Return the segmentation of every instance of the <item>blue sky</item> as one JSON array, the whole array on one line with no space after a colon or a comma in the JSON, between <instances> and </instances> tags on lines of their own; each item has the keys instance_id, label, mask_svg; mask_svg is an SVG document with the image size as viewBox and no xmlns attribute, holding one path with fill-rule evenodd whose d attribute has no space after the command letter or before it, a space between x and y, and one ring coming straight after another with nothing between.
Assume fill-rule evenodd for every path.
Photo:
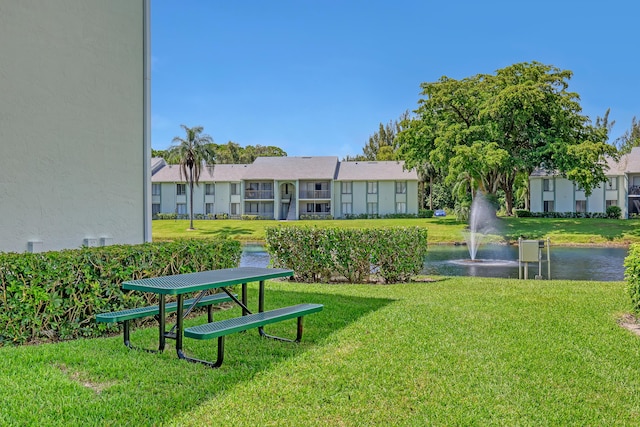
<instances>
[{"instance_id":1,"label":"blue sky","mask_svg":"<svg viewBox=\"0 0 640 427\"><path fill-rule=\"evenodd\" d=\"M617 121L610 137L616 138L630 127L632 116L640 117L640 45L637 28L640 4L637 0L613 0L606 2L590 0L483 1L471 0L428 1L410 0L367 1L331 0L180 0L153 0L151 5L152 59L152 148L167 149L174 136L182 136L180 125L200 125L219 145L232 141L242 145L276 145L292 156L329 155L341 157L358 154L381 123L397 120L404 111L416 109L422 82L432 82L444 75L458 79L481 73L489 73L514 63L536 61L574 72L569 88L580 95L583 112L594 120L611 107L610 119Z\"/></svg>"}]
</instances>

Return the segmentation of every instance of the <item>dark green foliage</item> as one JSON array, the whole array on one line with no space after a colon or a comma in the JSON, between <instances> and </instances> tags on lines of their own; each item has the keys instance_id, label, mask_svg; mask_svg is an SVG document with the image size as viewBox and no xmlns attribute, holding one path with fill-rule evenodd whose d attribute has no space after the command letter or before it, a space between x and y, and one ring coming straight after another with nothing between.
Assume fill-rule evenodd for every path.
<instances>
[{"instance_id":1,"label":"dark green foliage","mask_svg":"<svg viewBox=\"0 0 640 427\"><path fill-rule=\"evenodd\" d=\"M419 218L432 218L434 214L434 212L433 210L425 209L420 209L418 215Z\"/></svg>"},{"instance_id":2,"label":"dark green foliage","mask_svg":"<svg viewBox=\"0 0 640 427\"><path fill-rule=\"evenodd\" d=\"M308 282L329 281L343 278L352 283L359 283L371 280L372 274L387 283L392 283L408 281L413 276L421 271L427 249L427 230L419 227L403 228L355 229L304 227L282 227L269 227L265 229L267 246L274 266L294 269L296 280Z\"/></svg>"},{"instance_id":3,"label":"dark green foliage","mask_svg":"<svg viewBox=\"0 0 640 427\"><path fill-rule=\"evenodd\" d=\"M94 316L99 313L158 303L154 294L145 295L135 292L123 292L121 285L122 281L158 276L234 267L238 265L241 252L240 242L230 240L180 240L172 242L125 245L36 253L0 253L0 344L45 340L70 339L82 336L97 336L115 327L95 323Z\"/></svg>"},{"instance_id":4,"label":"dark green foliage","mask_svg":"<svg viewBox=\"0 0 640 427\"><path fill-rule=\"evenodd\" d=\"M521 218L528 217L532 217L532 213L528 210L516 210L515 213L516 217Z\"/></svg>"},{"instance_id":5,"label":"dark green foliage","mask_svg":"<svg viewBox=\"0 0 640 427\"><path fill-rule=\"evenodd\" d=\"M622 212L620 207L616 206L610 206L606 208L606 215L608 218L615 219L619 219L621 215Z\"/></svg>"},{"instance_id":6,"label":"dark green foliage","mask_svg":"<svg viewBox=\"0 0 640 427\"><path fill-rule=\"evenodd\" d=\"M640 314L640 244L632 244L629 249L629 253L624 262L625 270L625 279L627 283L627 291L631 299L632 307L633 310L636 314Z\"/></svg>"}]
</instances>

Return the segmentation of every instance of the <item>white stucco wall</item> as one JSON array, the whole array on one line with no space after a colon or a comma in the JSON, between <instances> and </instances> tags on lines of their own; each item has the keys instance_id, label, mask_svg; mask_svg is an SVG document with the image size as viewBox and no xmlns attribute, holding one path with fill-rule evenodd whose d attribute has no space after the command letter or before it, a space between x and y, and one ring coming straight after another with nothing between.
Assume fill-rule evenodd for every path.
<instances>
[{"instance_id":1,"label":"white stucco wall","mask_svg":"<svg viewBox=\"0 0 640 427\"><path fill-rule=\"evenodd\" d=\"M144 113L144 2L140 0L66 0L46 1L24 0L0 0L0 219L0 251L26 252L30 240L42 241L42 251L81 247L85 238L110 237L113 243L139 243L144 241L147 222L144 195L149 178L145 176Z\"/></svg>"}]
</instances>

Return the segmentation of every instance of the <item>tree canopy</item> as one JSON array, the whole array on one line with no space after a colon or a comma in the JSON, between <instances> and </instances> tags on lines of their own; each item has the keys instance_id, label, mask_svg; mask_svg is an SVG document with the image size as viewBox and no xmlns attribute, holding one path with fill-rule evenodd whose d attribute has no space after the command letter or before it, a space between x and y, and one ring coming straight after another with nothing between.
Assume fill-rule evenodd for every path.
<instances>
[{"instance_id":1,"label":"tree canopy","mask_svg":"<svg viewBox=\"0 0 640 427\"><path fill-rule=\"evenodd\" d=\"M619 138L616 141L619 147L620 152L623 154L629 153L633 147L640 147L640 121L639 123L634 115L632 120L631 127Z\"/></svg>"},{"instance_id":2,"label":"tree canopy","mask_svg":"<svg viewBox=\"0 0 640 427\"><path fill-rule=\"evenodd\" d=\"M572 72L536 62L515 64L499 70L494 74L480 74L459 80L444 76L437 81L421 84L422 94L415 117L407 119L398 135L399 153L409 167L419 167L428 163L438 169L451 185L466 180L472 190L476 189L494 196L498 190L504 190L507 213L511 214L514 198L514 183L519 173L531 173L537 166L573 180L588 194L605 179L605 156L616 156L617 148L607 143L608 127L599 123L593 124L582 114L578 94L568 91L568 82L572 76Z\"/></svg>"},{"instance_id":3,"label":"tree canopy","mask_svg":"<svg viewBox=\"0 0 640 427\"><path fill-rule=\"evenodd\" d=\"M286 152L280 148L275 146L249 145L243 147L232 141L230 141L226 144L221 145L213 144L213 148L216 154L216 163L221 164L247 164L252 163L258 157L282 157L287 156Z\"/></svg>"}]
</instances>

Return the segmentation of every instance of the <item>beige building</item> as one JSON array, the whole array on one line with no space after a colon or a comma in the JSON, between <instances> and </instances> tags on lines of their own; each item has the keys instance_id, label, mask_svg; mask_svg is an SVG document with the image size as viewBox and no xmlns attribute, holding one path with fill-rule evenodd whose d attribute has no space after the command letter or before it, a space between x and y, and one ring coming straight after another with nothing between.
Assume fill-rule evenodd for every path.
<instances>
[{"instance_id":1,"label":"beige building","mask_svg":"<svg viewBox=\"0 0 640 427\"><path fill-rule=\"evenodd\" d=\"M0 0L0 219L0 251L43 251L113 243L140 243L151 239L149 100L149 0Z\"/></svg>"},{"instance_id":2,"label":"beige building","mask_svg":"<svg viewBox=\"0 0 640 427\"><path fill-rule=\"evenodd\" d=\"M201 173L199 185L194 188L194 215L227 216L238 218L244 215L254 215L263 218L286 220L326 217L342 218L352 215L418 214L418 177L415 170L405 171L403 162L390 161L368 162L340 162L337 157L329 156L314 157L259 157L250 165L215 165L212 169L206 168ZM188 186L177 165L165 165L152 175L153 213L173 213L189 215ZM165 164L160 159L153 160Z\"/></svg>"},{"instance_id":3,"label":"beige building","mask_svg":"<svg viewBox=\"0 0 640 427\"><path fill-rule=\"evenodd\" d=\"M530 177L530 196L531 212L576 212L605 213L608 206L617 206L621 209L623 219L640 214L640 147L636 147L628 154L621 157L619 161L608 159L607 182L594 189L591 195L587 197L584 191L577 186L574 182L542 170L535 171Z\"/></svg>"}]
</instances>

